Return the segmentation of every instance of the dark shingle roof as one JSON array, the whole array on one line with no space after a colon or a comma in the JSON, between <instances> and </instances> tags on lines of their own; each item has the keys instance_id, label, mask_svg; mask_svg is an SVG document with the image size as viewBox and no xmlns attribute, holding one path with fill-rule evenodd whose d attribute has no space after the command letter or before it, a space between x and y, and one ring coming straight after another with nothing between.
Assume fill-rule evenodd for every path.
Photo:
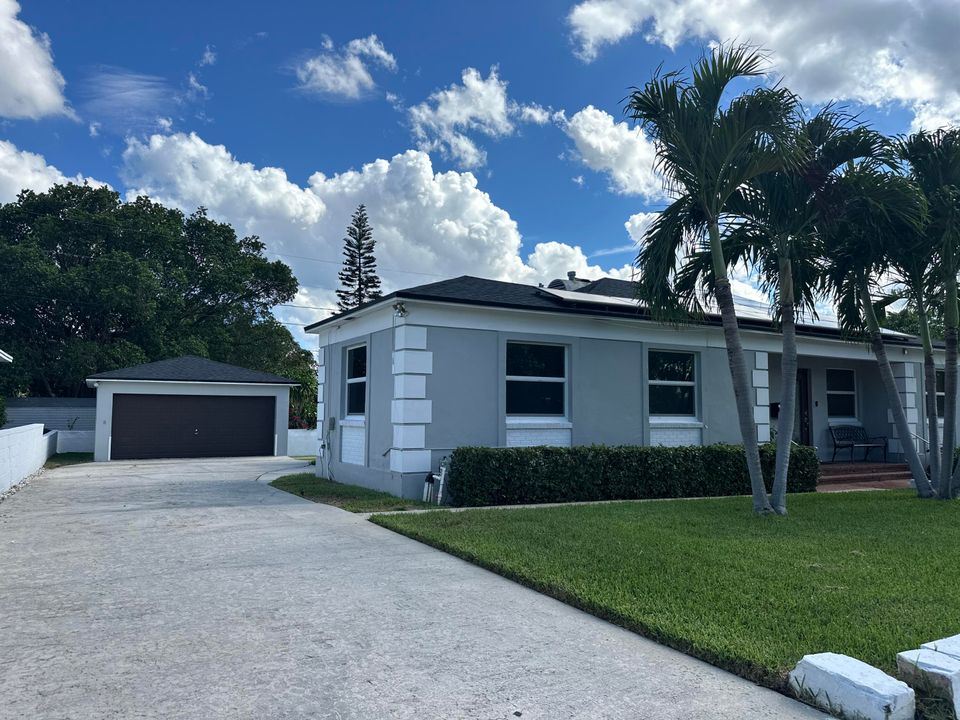
<instances>
[{"instance_id":1,"label":"dark shingle roof","mask_svg":"<svg viewBox=\"0 0 960 720\"><path fill-rule=\"evenodd\" d=\"M634 282L612 278L606 277L593 281L575 291L581 293L631 299L636 298L637 292L637 284Z\"/></svg>"},{"instance_id":2,"label":"dark shingle roof","mask_svg":"<svg viewBox=\"0 0 960 720\"><path fill-rule=\"evenodd\" d=\"M537 310L595 316L610 316L649 319L650 315L644 308L618 303L605 303L599 298L635 299L635 286L634 282L609 278L601 278L566 294L562 299L546 288L468 276L450 279L397 291L380 299L372 301L340 315L334 315L304 328L308 332L328 324L339 322L364 309L385 302L407 299L443 302L481 306ZM740 327L764 331L779 331L770 317L765 305L752 300L736 298ZM799 334L832 337L842 337L839 328L823 325L809 325L801 323L797 326ZM889 342L914 345L918 344L918 338L902 335L888 337ZM700 320L701 324L720 325L719 315L708 314ZM580 302L571 297L578 294L595 296Z\"/></svg>"},{"instance_id":3,"label":"dark shingle roof","mask_svg":"<svg viewBox=\"0 0 960 720\"><path fill-rule=\"evenodd\" d=\"M435 299L473 304L531 308L555 309L562 305L562 301L542 291L536 286L493 280L469 276L459 277L402 290L395 293L397 297L413 299Z\"/></svg>"},{"instance_id":4,"label":"dark shingle roof","mask_svg":"<svg viewBox=\"0 0 960 720\"><path fill-rule=\"evenodd\" d=\"M296 381L266 372L256 371L195 356L184 356L100 373L89 376L86 380L142 380L221 383L248 383L297 385Z\"/></svg>"}]
</instances>

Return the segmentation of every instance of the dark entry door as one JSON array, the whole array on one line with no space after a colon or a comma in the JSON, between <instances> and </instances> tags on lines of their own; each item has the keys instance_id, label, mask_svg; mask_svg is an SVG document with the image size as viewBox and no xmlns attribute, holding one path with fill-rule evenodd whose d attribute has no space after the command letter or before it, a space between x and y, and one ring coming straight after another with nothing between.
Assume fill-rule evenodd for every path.
<instances>
[{"instance_id":1,"label":"dark entry door","mask_svg":"<svg viewBox=\"0 0 960 720\"><path fill-rule=\"evenodd\" d=\"M806 447L812 445L811 410L810 370L800 368L797 374L797 415L795 423L795 440Z\"/></svg>"},{"instance_id":2,"label":"dark entry door","mask_svg":"<svg viewBox=\"0 0 960 720\"><path fill-rule=\"evenodd\" d=\"M275 397L115 394L113 400L111 459L184 458L207 457L254 456L272 455L274 451L274 429Z\"/></svg>"}]
</instances>

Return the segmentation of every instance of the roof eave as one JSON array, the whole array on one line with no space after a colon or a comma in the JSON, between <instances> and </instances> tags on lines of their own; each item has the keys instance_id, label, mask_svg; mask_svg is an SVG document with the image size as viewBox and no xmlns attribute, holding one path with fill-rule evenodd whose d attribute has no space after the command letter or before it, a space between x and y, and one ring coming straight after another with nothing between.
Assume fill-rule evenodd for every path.
<instances>
[{"instance_id":1,"label":"roof eave","mask_svg":"<svg viewBox=\"0 0 960 720\"><path fill-rule=\"evenodd\" d=\"M304 332L308 334L317 334L321 328L334 322L352 320L357 317L379 308L387 302L394 299L408 296L401 291L396 291L378 299L342 313L332 315L322 320L304 327Z\"/></svg>"},{"instance_id":2,"label":"roof eave","mask_svg":"<svg viewBox=\"0 0 960 720\"><path fill-rule=\"evenodd\" d=\"M300 387L301 383L287 382L259 381L260 382L246 381L186 380L181 379L131 378L104 378L93 376L84 379L87 387L94 388L100 383L127 383L131 382L144 383L166 383L189 384L207 385L211 384L220 385L259 386L284 387Z\"/></svg>"}]
</instances>

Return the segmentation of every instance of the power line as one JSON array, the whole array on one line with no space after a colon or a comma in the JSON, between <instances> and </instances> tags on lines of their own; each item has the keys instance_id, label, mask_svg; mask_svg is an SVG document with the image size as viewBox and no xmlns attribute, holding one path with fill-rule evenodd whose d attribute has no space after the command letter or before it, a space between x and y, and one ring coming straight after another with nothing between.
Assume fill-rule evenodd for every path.
<instances>
[{"instance_id":1,"label":"power line","mask_svg":"<svg viewBox=\"0 0 960 720\"><path fill-rule=\"evenodd\" d=\"M39 217L50 217L59 221L65 221L113 230L147 232L149 228L135 227L129 227L121 224L113 225L88 219L75 218L36 211L27 208L19 207L20 211ZM264 248L264 253L279 256L336 265L342 264L342 259L329 259L278 252ZM378 265L378 269L396 273L446 278L448 275L437 273L399 269ZM93 260L93 256L88 256L69 253L60 253L66 256Z\"/></svg>"},{"instance_id":2,"label":"power line","mask_svg":"<svg viewBox=\"0 0 960 720\"><path fill-rule=\"evenodd\" d=\"M35 294L20 292L6 292L0 289L0 297L16 298L17 299L23 298L35 300L51 300L50 296L39 294ZM99 303L71 298L62 300L65 305L73 305L92 308L102 310L103 306ZM304 306L292 304L278 304L270 307L292 307L296 308L328 310L333 312L337 312L338 308L323 308L315 306ZM304 328L311 323L294 323L276 320L281 324L298 325Z\"/></svg>"}]
</instances>

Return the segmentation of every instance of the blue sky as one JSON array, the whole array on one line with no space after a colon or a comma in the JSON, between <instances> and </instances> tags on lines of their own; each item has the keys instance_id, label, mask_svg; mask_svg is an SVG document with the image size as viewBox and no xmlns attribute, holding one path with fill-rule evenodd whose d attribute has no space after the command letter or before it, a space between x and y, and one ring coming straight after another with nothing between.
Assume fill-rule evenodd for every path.
<instances>
[{"instance_id":1,"label":"blue sky","mask_svg":"<svg viewBox=\"0 0 960 720\"><path fill-rule=\"evenodd\" d=\"M628 274L632 241L664 202L652 164L652 146L623 122L621 102L631 85L643 84L659 64L682 68L710 43L735 37L768 47L773 63L812 106L836 99L861 112L864 119L892 134L953 121L960 115L959 67L952 41L960 32L955 3L929 0L907 5L879 0L832 2L664 0L613 0L494 2L210 3L0 2L0 30L17 40L0 51L0 201L9 201L20 187L42 188L59 179L81 177L107 183L126 195L141 192L188 210L202 204L243 233L256 233L294 268L304 288L286 322L308 322L331 303L342 231L358 201L369 205L387 289L468 273L528 282L546 281L572 268L585 275Z\"/></svg>"}]
</instances>

